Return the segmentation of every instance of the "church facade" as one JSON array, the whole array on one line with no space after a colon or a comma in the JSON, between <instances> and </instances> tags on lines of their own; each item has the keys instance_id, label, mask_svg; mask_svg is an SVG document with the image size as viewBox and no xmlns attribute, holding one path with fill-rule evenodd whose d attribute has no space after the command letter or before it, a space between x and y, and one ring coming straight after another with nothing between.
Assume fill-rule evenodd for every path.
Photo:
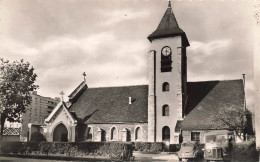
<instances>
[{"instance_id":1,"label":"church facade","mask_svg":"<svg viewBox=\"0 0 260 162\"><path fill-rule=\"evenodd\" d=\"M190 45L185 32L179 27L169 2L168 7L163 17L156 30L147 37L151 44L148 59L149 85L144 85L113 87L89 88L84 80L69 96L69 104L60 102L45 121L43 128L44 135L48 141L67 141L71 142L80 141L99 141L164 142L170 144L176 144L184 140L195 140L204 141L204 133L210 130L218 130L227 129L215 125L214 113L218 113L218 109L224 106L229 105L235 106L239 109L243 110L245 106L245 100L244 83L242 79L235 80L219 81L187 82L187 61L186 48Z\"/></svg>"}]
</instances>

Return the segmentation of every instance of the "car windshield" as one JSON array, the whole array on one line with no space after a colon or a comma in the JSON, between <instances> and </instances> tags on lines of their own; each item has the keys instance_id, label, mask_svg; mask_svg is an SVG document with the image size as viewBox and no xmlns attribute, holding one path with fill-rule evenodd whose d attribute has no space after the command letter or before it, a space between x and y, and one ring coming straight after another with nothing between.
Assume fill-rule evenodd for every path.
<instances>
[{"instance_id":1,"label":"car windshield","mask_svg":"<svg viewBox=\"0 0 260 162\"><path fill-rule=\"evenodd\" d=\"M221 142L225 142L227 139L227 135L217 135L216 140L216 142L221 143Z\"/></svg>"},{"instance_id":2,"label":"car windshield","mask_svg":"<svg viewBox=\"0 0 260 162\"><path fill-rule=\"evenodd\" d=\"M210 135L206 136L206 142L215 142L216 138L216 135Z\"/></svg>"},{"instance_id":3,"label":"car windshield","mask_svg":"<svg viewBox=\"0 0 260 162\"><path fill-rule=\"evenodd\" d=\"M219 143L227 141L227 135L209 135L207 136L206 137L206 142L215 142Z\"/></svg>"}]
</instances>

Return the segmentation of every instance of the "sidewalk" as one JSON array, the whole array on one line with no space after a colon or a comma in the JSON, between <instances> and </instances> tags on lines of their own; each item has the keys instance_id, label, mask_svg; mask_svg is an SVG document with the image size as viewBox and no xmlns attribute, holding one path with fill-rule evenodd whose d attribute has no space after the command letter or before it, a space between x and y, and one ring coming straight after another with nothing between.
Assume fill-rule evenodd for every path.
<instances>
[{"instance_id":1,"label":"sidewalk","mask_svg":"<svg viewBox=\"0 0 260 162\"><path fill-rule=\"evenodd\" d=\"M136 151L135 152L134 150L133 155L135 158L135 160L140 161L138 160L143 161L178 161L178 157L176 153L168 153L164 152L156 154L146 154Z\"/></svg>"}]
</instances>

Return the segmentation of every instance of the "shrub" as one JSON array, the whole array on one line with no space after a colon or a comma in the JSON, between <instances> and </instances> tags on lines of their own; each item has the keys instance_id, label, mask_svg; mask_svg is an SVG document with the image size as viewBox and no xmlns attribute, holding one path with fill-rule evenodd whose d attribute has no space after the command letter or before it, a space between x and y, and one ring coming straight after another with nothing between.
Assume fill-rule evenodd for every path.
<instances>
[{"instance_id":1,"label":"shrub","mask_svg":"<svg viewBox=\"0 0 260 162\"><path fill-rule=\"evenodd\" d=\"M50 150L51 150L52 144L53 143L47 143L43 142L45 143L40 143L39 145L40 153L43 154L47 154L47 156Z\"/></svg>"},{"instance_id":2,"label":"shrub","mask_svg":"<svg viewBox=\"0 0 260 162\"><path fill-rule=\"evenodd\" d=\"M181 145L179 144L170 144L169 147L169 152L178 152L180 149Z\"/></svg>"},{"instance_id":3,"label":"shrub","mask_svg":"<svg viewBox=\"0 0 260 162\"><path fill-rule=\"evenodd\" d=\"M231 157L233 161L258 161L258 153L256 149L255 139L254 141L254 139L250 141L246 141L239 143L235 143L231 152Z\"/></svg>"},{"instance_id":4,"label":"shrub","mask_svg":"<svg viewBox=\"0 0 260 162\"><path fill-rule=\"evenodd\" d=\"M14 154L18 153L22 153L25 152L24 145L24 143L18 142L2 142L1 145L1 152L4 153L16 153Z\"/></svg>"},{"instance_id":5,"label":"shrub","mask_svg":"<svg viewBox=\"0 0 260 162\"><path fill-rule=\"evenodd\" d=\"M32 153L32 151L36 151L42 154L50 154L48 153L57 154L63 154L67 156L85 156L89 155L102 156L108 156L112 158L113 159L130 160L132 156L133 147L130 143L110 142L83 142L79 143L65 142L2 142L1 145L1 153L9 154L12 153L21 153L23 154Z\"/></svg>"},{"instance_id":6,"label":"shrub","mask_svg":"<svg viewBox=\"0 0 260 162\"><path fill-rule=\"evenodd\" d=\"M136 145L134 147L135 151L140 151L146 153L157 153L161 152L165 149L164 144L165 143L159 142L137 142L133 143Z\"/></svg>"},{"instance_id":7,"label":"shrub","mask_svg":"<svg viewBox=\"0 0 260 162\"><path fill-rule=\"evenodd\" d=\"M24 147L27 153L32 153L32 151L40 151L39 143L40 144L39 142L22 142L24 143Z\"/></svg>"},{"instance_id":8,"label":"shrub","mask_svg":"<svg viewBox=\"0 0 260 162\"><path fill-rule=\"evenodd\" d=\"M162 142L135 142L134 145L134 150L136 151L140 151L146 153L152 153L169 152L176 152L180 150L180 144L173 144L167 145Z\"/></svg>"}]
</instances>

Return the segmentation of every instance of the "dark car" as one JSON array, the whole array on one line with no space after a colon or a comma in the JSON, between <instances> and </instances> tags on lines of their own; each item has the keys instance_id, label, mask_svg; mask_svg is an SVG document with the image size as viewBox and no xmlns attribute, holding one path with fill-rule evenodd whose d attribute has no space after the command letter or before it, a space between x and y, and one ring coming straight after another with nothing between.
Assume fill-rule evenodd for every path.
<instances>
[{"instance_id":1,"label":"dark car","mask_svg":"<svg viewBox=\"0 0 260 162\"><path fill-rule=\"evenodd\" d=\"M179 161L191 159L197 159L201 158L202 153L202 149L199 146L198 142L192 141L186 141L181 144L181 148L179 152L178 151L178 155Z\"/></svg>"}]
</instances>

